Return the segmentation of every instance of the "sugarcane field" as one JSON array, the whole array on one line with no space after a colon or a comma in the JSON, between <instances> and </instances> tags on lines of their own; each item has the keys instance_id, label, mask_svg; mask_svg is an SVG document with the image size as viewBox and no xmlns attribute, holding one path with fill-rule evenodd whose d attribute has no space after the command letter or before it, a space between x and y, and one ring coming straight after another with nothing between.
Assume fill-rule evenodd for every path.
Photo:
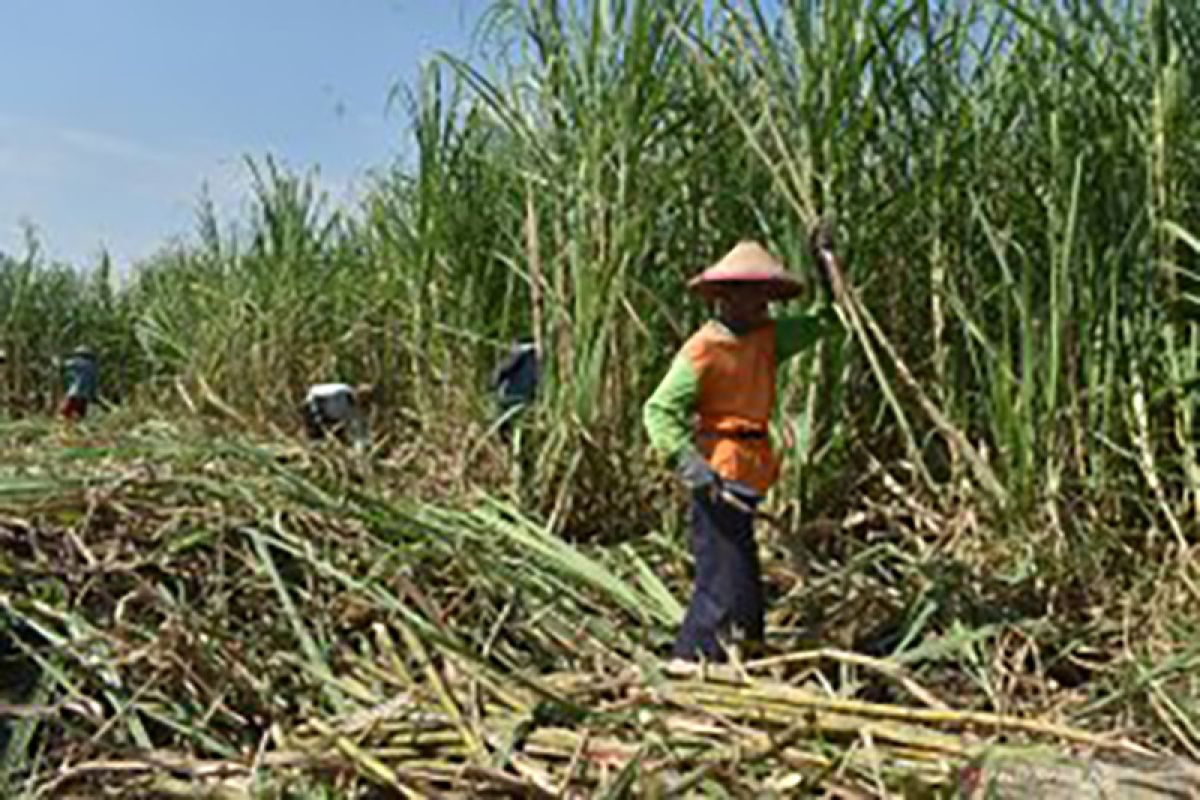
<instances>
[{"instance_id":1,"label":"sugarcane field","mask_svg":"<svg viewBox=\"0 0 1200 800\"><path fill-rule=\"evenodd\" d=\"M233 211L195 187L193 228L134 261L57 259L32 227L21 247L0 246L0 798L205 798L216 800L439 798L1200 798L1200 6L1190 3L1002 0L480 0L474 52L428 49L415 79L397 88L392 137L410 156L379 164L353 200L331 196L310 167L254 152L237 164L248 188Z\"/></svg>"}]
</instances>

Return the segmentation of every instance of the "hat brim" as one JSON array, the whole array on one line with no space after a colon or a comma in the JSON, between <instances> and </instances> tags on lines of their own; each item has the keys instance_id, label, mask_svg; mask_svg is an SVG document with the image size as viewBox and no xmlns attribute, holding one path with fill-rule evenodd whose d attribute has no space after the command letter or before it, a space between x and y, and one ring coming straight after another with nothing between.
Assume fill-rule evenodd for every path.
<instances>
[{"instance_id":1,"label":"hat brim","mask_svg":"<svg viewBox=\"0 0 1200 800\"><path fill-rule=\"evenodd\" d=\"M688 284L690 290L708 299L715 299L732 290L752 285L764 288L770 300L784 300L794 298L803 292L803 284L798 280L769 273L759 274L747 273L739 275L716 278L700 275L690 280Z\"/></svg>"}]
</instances>

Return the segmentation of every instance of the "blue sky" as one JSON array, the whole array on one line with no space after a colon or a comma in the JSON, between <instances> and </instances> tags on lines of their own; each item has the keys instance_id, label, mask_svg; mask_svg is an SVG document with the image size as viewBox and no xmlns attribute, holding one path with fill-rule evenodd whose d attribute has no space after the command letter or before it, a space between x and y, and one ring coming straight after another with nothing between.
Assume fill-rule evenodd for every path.
<instances>
[{"instance_id":1,"label":"blue sky","mask_svg":"<svg viewBox=\"0 0 1200 800\"><path fill-rule=\"evenodd\" d=\"M440 48L467 55L476 23L488 5L488 0L0 0L0 250L17 256L24 252L23 219L36 225L47 256L87 267L105 247L121 267L150 253L173 235L189 235L203 183L221 208L234 212L247 193L243 156L273 154L295 170L319 166L321 183L335 201L352 198L365 170L385 165L407 146L404 109L385 110L389 90L397 81L412 82L422 62Z\"/></svg>"}]
</instances>

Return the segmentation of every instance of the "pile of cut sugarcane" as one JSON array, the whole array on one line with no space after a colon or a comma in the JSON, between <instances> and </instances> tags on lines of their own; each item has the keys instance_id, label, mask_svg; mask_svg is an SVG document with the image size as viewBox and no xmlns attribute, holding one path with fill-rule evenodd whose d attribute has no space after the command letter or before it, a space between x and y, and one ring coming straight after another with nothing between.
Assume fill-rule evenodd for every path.
<instances>
[{"instance_id":1,"label":"pile of cut sugarcane","mask_svg":"<svg viewBox=\"0 0 1200 800\"><path fill-rule=\"evenodd\" d=\"M1179 649L1142 684L1131 687L1114 650L1091 685L1055 686L1040 672L1014 675L1013 641L1050 643L1083 638L1108 648L1108 627L1060 629L1047 617L966 626L967 610L948 622L932 611L891 654L854 652L818 628L792 632L817 609L831 622L855 617L863 630L895 619L895 596L931 580L926 551L891 540L810 559L801 571L778 541L763 547L773 594L772 655L680 676L667 673L662 662L689 586L682 537L649 527L640 541L600 546L573 544L504 501L481 495L450 509L408 500L386 457L369 464L336 449L211 436L147 422L122 434L6 426L0 470L0 601L6 663L3 704L3 796L98 797L804 796L951 796L993 785L1018 795L1097 791L1177 791L1198 785L1186 762L1163 759L1187 754L1194 717L1181 693L1192 684L1196 653Z\"/></svg>"}]
</instances>

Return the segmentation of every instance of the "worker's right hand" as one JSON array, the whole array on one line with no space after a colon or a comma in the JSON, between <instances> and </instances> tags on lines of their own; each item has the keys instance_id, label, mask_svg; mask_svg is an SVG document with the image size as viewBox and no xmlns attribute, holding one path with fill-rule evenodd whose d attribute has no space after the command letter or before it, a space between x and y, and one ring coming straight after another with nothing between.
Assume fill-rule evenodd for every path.
<instances>
[{"instance_id":1,"label":"worker's right hand","mask_svg":"<svg viewBox=\"0 0 1200 800\"><path fill-rule=\"evenodd\" d=\"M810 251L819 280L827 301L831 303L835 301L837 297L834 275L838 268L837 260L834 251L834 231L832 218L827 217L819 220L810 231L809 240Z\"/></svg>"},{"instance_id":2,"label":"worker's right hand","mask_svg":"<svg viewBox=\"0 0 1200 800\"><path fill-rule=\"evenodd\" d=\"M721 478L696 450L689 449L683 453L676 468L676 473L685 485L693 492L704 491L711 491L715 493L721 487Z\"/></svg>"}]
</instances>

